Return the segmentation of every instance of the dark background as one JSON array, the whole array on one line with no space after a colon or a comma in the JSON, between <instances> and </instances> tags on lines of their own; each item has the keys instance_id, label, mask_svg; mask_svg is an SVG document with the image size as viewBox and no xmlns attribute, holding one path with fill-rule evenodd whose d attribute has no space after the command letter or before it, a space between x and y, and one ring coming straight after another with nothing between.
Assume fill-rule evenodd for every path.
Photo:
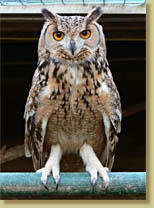
<instances>
[{"instance_id":1,"label":"dark background","mask_svg":"<svg viewBox=\"0 0 154 208\"><path fill-rule=\"evenodd\" d=\"M135 15L131 14L115 15L104 14L99 23L103 25L104 31L106 37L107 53L108 59L113 76L121 96L122 107L124 112L124 115L122 123L122 131L119 137L119 142L117 146L116 158L113 171L146 171L146 144L145 115L146 70L145 53L146 52L145 31L146 26L145 23L146 15ZM1 32L0 36L1 42L1 147L6 144L8 148L19 144L23 144L24 138L24 122L23 117L25 104L31 84L32 77L37 65L37 50L38 40L43 23L43 19L41 15L32 15L28 14L20 15L1 15ZM5 163L1 167L1 171L9 171L13 172L20 171L33 171L32 162L31 160L21 156L21 158Z\"/></svg>"}]
</instances>

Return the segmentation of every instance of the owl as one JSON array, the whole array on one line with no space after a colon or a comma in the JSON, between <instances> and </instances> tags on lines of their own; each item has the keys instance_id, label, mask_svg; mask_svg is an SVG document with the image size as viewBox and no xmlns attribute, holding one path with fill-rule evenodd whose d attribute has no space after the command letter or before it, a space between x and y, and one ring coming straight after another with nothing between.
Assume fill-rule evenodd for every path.
<instances>
[{"instance_id":1,"label":"owl","mask_svg":"<svg viewBox=\"0 0 154 208\"><path fill-rule=\"evenodd\" d=\"M96 22L102 14L102 7L96 7L85 16L61 16L46 9L42 9L42 13L45 19L45 23L41 32L38 47L38 64L32 80L32 84L25 108L24 118L25 120L25 138L24 142L25 148L25 157L32 157L34 169L38 172L41 172L41 181L46 188L48 177L51 173L57 186L60 179L60 161L64 155L75 154L81 159L87 172L89 172L91 179L91 184L94 186L97 180L98 174L102 177L102 186L108 187L109 181L108 170L111 170L114 162L115 152L115 148L118 141L118 134L121 130L121 108L120 97L112 76L107 59L105 39L103 32L102 26Z\"/></svg>"}]
</instances>

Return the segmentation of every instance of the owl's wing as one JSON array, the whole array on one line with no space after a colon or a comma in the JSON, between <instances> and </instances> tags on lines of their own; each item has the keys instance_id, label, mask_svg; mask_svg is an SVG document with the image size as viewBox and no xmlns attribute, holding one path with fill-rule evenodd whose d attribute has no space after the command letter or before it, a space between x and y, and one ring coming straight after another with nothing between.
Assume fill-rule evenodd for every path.
<instances>
[{"instance_id":1,"label":"owl's wing","mask_svg":"<svg viewBox=\"0 0 154 208\"><path fill-rule=\"evenodd\" d=\"M42 157L43 149L44 135L45 135L48 118L45 118L47 117L41 115L40 111L41 105L38 99L39 93L44 86L46 82L45 81L41 79L39 68L37 68L35 72L33 77L32 84L27 101L25 108L24 119L25 117L25 138L24 142L25 146L25 156L28 157L32 156L34 168L36 170L42 167Z\"/></svg>"},{"instance_id":2,"label":"owl's wing","mask_svg":"<svg viewBox=\"0 0 154 208\"><path fill-rule=\"evenodd\" d=\"M118 139L117 134L120 133L121 129L121 120L122 118L121 105L119 93L115 84L113 80L112 75L109 69L108 62L107 65L106 72L107 73L103 74L102 83L101 81L99 91L100 97L100 101L102 105L102 113L104 124L105 129L105 133L107 140L106 152L107 156L106 164L111 170L113 165L114 160L114 156L116 145L116 144L118 141Z\"/></svg>"}]
</instances>

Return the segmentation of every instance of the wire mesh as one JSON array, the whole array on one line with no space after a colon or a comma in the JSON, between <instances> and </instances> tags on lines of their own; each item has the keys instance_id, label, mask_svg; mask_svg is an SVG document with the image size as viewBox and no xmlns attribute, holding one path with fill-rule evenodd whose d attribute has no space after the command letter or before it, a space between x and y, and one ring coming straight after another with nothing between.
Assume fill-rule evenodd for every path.
<instances>
[{"instance_id":1,"label":"wire mesh","mask_svg":"<svg viewBox=\"0 0 154 208\"><path fill-rule=\"evenodd\" d=\"M24 6L29 5L38 5L61 4L84 4L82 5L89 4L136 4L141 5L146 3L146 0L0 0L0 4L3 6L15 6L20 5Z\"/></svg>"}]
</instances>

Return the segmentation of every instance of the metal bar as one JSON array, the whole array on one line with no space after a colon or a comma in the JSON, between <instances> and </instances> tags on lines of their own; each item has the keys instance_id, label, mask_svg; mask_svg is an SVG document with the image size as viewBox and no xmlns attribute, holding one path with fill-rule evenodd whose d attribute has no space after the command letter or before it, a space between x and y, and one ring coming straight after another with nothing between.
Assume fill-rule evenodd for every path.
<instances>
[{"instance_id":1,"label":"metal bar","mask_svg":"<svg viewBox=\"0 0 154 208\"><path fill-rule=\"evenodd\" d=\"M20 2L22 6L24 6L24 2L23 4L22 0L19 0L19 2Z\"/></svg>"},{"instance_id":2,"label":"metal bar","mask_svg":"<svg viewBox=\"0 0 154 208\"><path fill-rule=\"evenodd\" d=\"M132 1L128 0L106 0L108 1L104 0L95 1L93 0L89 1L85 0L80 1L84 4L100 4L102 1L102 4L109 4L107 3L112 4L145 4L146 2L147 1L141 0L137 1L137 0L136 1L130 0ZM42 5L46 4L60 4L58 0L58 3L57 2L56 0L52 1L39 0L35 1L15 0L17 1L2 1L0 0L0 3L6 5L6 6L13 5L11 6L15 5L16 6L19 2L24 5L34 5L38 4ZM76 0L77 1L66 1L67 4L76 4L80 3ZM61 0L61 4L65 4L65 1L63 0Z\"/></svg>"},{"instance_id":3,"label":"metal bar","mask_svg":"<svg viewBox=\"0 0 154 208\"><path fill-rule=\"evenodd\" d=\"M85 5L85 0L82 0L83 5Z\"/></svg>"},{"instance_id":4,"label":"metal bar","mask_svg":"<svg viewBox=\"0 0 154 208\"><path fill-rule=\"evenodd\" d=\"M102 4L124 4L122 5L129 4L145 4L146 2L146 0L145 1L143 0L101 0L97 1L91 0L86 1L88 0L83 0L81 1L83 5L86 4L100 4L102 1ZM17 0L11 1L13 0L9 1L11 0L7 1L4 1L0 0L0 4L7 5L5 6L13 5L11 6L15 5L16 6L19 2L23 5L32 5L30 6L37 4L41 5L50 4L57 4L57 0L48 1L44 0L35 1L29 0L30 1L23 0L25 1L21 0ZM78 0L74 1L66 1L67 4L77 4L79 3ZM61 0L61 4L65 4L65 1L63 0ZM58 0L58 4L60 4L59 2Z\"/></svg>"},{"instance_id":5,"label":"metal bar","mask_svg":"<svg viewBox=\"0 0 154 208\"><path fill-rule=\"evenodd\" d=\"M40 180L42 174L38 173L0 173L0 187L1 199L39 199L73 199L71 198L78 199L88 198L91 199L97 198L102 199L146 199L146 172L115 172L113 173L109 173L110 183L109 187L106 189L104 189L102 180L99 176L96 186L92 187L90 183L90 177L88 173L61 173L60 176L61 176L59 185L57 190L52 176L48 177L48 186L49 190L45 189Z\"/></svg>"},{"instance_id":6,"label":"metal bar","mask_svg":"<svg viewBox=\"0 0 154 208\"><path fill-rule=\"evenodd\" d=\"M42 1L44 0L41 0L39 1L43 4L41 5L45 5L46 4Z\"/></svg>"},{"instance_id":7,"label":"metal bar","mask_svg":"<svg viewBox=\"0 0 154 208\"><path fill-rule=\"evenodd\" d=\"M104 12L104 14L146 14L146 7L145 5L139 6L141 5L135 6L131 6L127 5L123 6L122 4L108 4L104 5L101 4L96 6L101 6ZM91 5L91 4L83 6L84 5L74 5L76 4L68 5L69 4L62 5L56 4L58 5L50 5L52 4L48 5L48 9L60 14L74 14L72 13L84 14L88 13L93 7L95 5ZM41 13L42 5L25 6L21 6L17 5L18 6L1 6L0 9L0 13L3 14L39 14Z\"/></svg>"}]
</instances>

